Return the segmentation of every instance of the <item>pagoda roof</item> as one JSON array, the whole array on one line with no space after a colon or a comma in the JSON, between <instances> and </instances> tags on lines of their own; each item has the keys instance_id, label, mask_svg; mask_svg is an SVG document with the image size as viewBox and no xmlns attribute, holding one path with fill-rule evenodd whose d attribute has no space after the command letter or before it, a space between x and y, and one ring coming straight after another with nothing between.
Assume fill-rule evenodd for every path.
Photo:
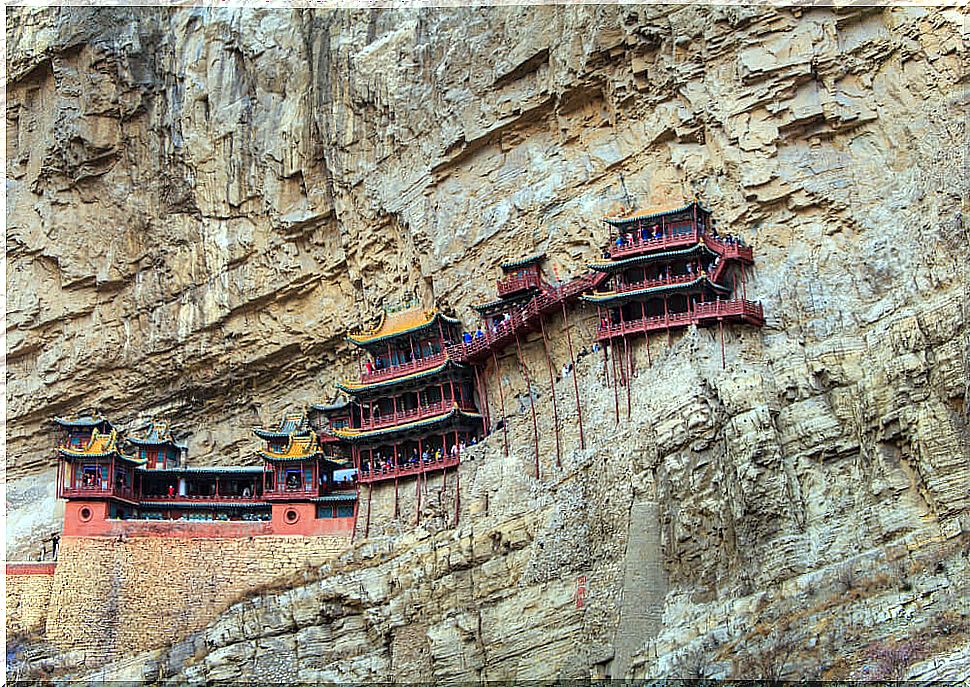
<instances>
[{"instance_id":1,"label":"pagoda roof","mask_svg":"<svg viewBox=\"0 0 970 687\"><path fill-rule=\"evenodd\" d=\"M502 297L484 303L471 305L471 307L480 313L483 313L503 306L507 307L516 305L524 301L531 299L536 291L538 291L538 287L529 287L528 289L510 296Z\"/></svg>"},{"instance_id":2,"label":"pagoda roof","mask_svg":"<svg viewBox=\"0 0 970 687\"><path fill-rule=\"evenodd\" d=\"M113 428L112 423L104 417L99 415L89 415L79 416L78 415L63 417L57 416L53 418L53 421L60 426L68 428L92 428L104 425L109 429Z\"/></svg>"},{"instance_id":3,"label":"pagoda roof","mask_svg":"<svg viewBox=\"0 0 970 687\"><path fill-rule=\"evenodd\" d=\"M604 221L614 226L621 226L639 221L652 220L683 213L690 210L695 206L703 212L711 212L696 201L691 201L685 205L658 210L634 211L624 215L612 216L608 216L604 217Z\"/></svg>"},{"instance_id":4,"label":"pagoda roof","mask_svg":"<svg viewBox=\"0 0 970 687\"><path fill-rule=\"evenodd\" d=\"M391 435L417 429L421 429L443 423L453 418L466 418L470 420L481 420L480 414L460 410L456 402L450 410L438 415L407 423L371 430L363 430L351 428L342 428L333 430L334 435L351 442L372 438Z\"/></svg>"},{"instance_id":5,"label":"pagoda roof","mask_svg":"<svg viewBox=\"0 0 970 687\"><path fill-rule=\"evenodd\" d=\"M428 377L431 377L444 371L450 367L459 366L453 361L447 359L435 367L405 375L368 383L348 381L337 382L336 387L350 394L359 394L368 391L391 387L404 383Z\"/></svg>"},{"instance_id":6,"label":"pagoda roof","mask_svg":"<svg viewBox=\"0 0 970 687\"><path fill-rule=\"evenodd\" d=\"M310 499L311 501L319 503L346 502L353 502L357 500L357 495L355 491L347 491L349 492L337 493L333 493Z\"/></svg>"},{"instance_id":7,"label":"pagoda roof","mask_svg":"<svg viewBox=\"0 0 970 687\"><path fill-rule=\"evenodd\" d=\"M588 267L592 270L600 272L610 272L669 258L688 257L700 251L706 252L711 255L717 255L702 240L693 246L687 248L646 254L620 260L606 260L588 263Z\"/></svg>"},{"instance_id":8,"label":"pagoda roof","mask_svg":"<svg viewBox=\"0 0 970 687\"><path fill-rule=\"evenodd\" d=\"M173 437L168 423L163 421L157 421L153 420L148 426L144 434L140 436L131 436L127 437L127 441L138 446L147 446L170 445L178 449L183 449L187 448L187 444L178 442Z\"/></svg>"},{"instance_id":9,"label":"pagoda roof","mask_svg":"<svg viewBox=\"0 0 970 687\"><path fill-rule=\"evenodd\" d=\"M675 284L663 285L628 291L615 291L594 293L581 296L581 300L588 303L603 304L636 299L673 291L683 291L695 286L708 286L723 293L729 293L730 289L711 281L707 276L701 276L689 282L683 282Z\"/></svg>"},{"instance_id":10,"label":"pagoda roof","mask_svg":"<svg viewBox=\"0 0 970 687\"><path fill-rule=\"evenodd\" d=\"M267 440L285 438L295 433L306 433L308 429L305 415L301 413L284 415L275 429L258 427L253 429L254 434L262 439Z\"/></svg>"},{"instance_id":11,"label":"pagoda roof","mask_svg":"<svg viewBox=\"0 0 970 687\"><path fill-rule=\"evenodd\" d=\"M279 453L267 450L260 450L259 453L264 459L272 461L286 461L305 460L315 458L320 454L317 442L317 434L311 430L304 434L299 434L293 433L289 435L289 439L286 447L283 451Z\"/></svg>"},{"instance_id":12,"label":"pagoda roof","mask_svg":"<svg viewBox=\"0 0 970 687\"><path fill-rule=\"evenodd\" d=\"M502 263L500 266L503 271L507 271L539 263L545 258L545 253L538 253L520 259Z\"/></svg>"},{"instance_id":13,"label":"pagoda roof","mask_svg":"<svg viewBox=\"0 0 970 687\"><path fill-rule=\"evenodd\" d=\"M62 447L58 449L61 455L71 458L91 458L116 457L138 465L144 464L146 460L139 460L133 456L122 453L118 446L117 431L113 429L108 433L102 433L95 427L88 443L81 448Z\"/></svg>"},{"instance_id":14,"label":"pagoda roof","mask_svg":"<svg viewBox=\"0 0 970 687\"><path fill-rule=\"evenodd\" d=\"M343 400L345 401L336 402L329 404L311 404L310 408L325 414L346 410L352 403L348 400Z\"/></svg>"},{"instance_id":15,"label":"pagoda roof","mask_svg":"<svg viewBox=\"0 0 970 687\"><path fill-rule=\"evenodd\" d=\"M447 316L434 309L428 310L417 307L390 313L384 310L380 323L373 329L350 334L346 336L350 342L362 347L382 342L401 336L417 332L432 327L440 320L453 325L461 324L459 320Z\"/></svg>"}]
</instances>

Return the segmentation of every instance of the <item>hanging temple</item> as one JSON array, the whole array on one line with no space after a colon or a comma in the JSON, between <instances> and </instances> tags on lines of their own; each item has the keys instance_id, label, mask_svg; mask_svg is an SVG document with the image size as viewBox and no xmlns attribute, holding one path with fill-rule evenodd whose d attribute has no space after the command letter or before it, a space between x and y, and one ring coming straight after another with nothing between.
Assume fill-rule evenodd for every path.
<instances>
[{"instance_id":1,"label":"hanging temple","mask_svg":"<svg viewBox=\"0 0 970 687\"><path fill-rule=\"evenodd\" d=\"M459 508L458 466L466 451L492 433L502 430L508 454L505 403L500 383L497 398L489 398L485 371L498 352L515 345L520 362L522 336L539 330L546 344L545 318L560 313L566 318L566 306L578 301L597 307L594 351L612 345L614 391L632 370L628 339L688 327L719 327L724 365L723 323L765 324L761 305L746 298L745 269L753 264L753 250L731 235L719 235L710 212L695 201L671 210L604 218L612 230L609 244L586 274L554 286L543 277L541 253L503 264L495 300L473 306L482 319L476 330L463 332L459 320L413 305L384 314L377 327L346 336L358 350L359 377L336 384L346 401L311 405L302 413L285 415L277 426L252 430L263 446L256 451L260 466L191 467L186 464L187 446L174 439L170 425L157 421L123 438L109 420L98 415L53 418L58 431L57 496L66 500L64 535L113 535L142 532L172 536L217 536L370 534L372 492L381 485L394 486L394 516L399 516L398 491L402 483L416 480L415 523L421 519L421 482L440 474L443 492L452 472L455 510L447 516L457 523ZM581 446L585 442L578 384L572 374ZM539 476L538 428L534 404L531 408L535 443L535 474ZM569 327L565 328L571 366L575 363ZM364 521L358 522L363 488L367 503ZM550 384L554 385L552 364L547 355Z\"/></svg>"}]
</instances>

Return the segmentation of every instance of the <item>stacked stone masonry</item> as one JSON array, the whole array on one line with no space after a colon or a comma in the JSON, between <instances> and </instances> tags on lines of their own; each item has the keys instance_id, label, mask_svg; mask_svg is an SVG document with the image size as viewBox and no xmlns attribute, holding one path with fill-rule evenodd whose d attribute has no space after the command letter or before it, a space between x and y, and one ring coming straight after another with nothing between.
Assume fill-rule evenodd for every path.
<instances>
[{"instance_id":1,"label":"stacked stone masonry","mask_svg":"<svg viewBox=\"0 0 970 687\"><path fill-rule=\"evenodd\" d=\"M43 632L45 628L54 575L54 564L12 564L8 563L6 567L6 604L5 608L6 628L7 635L26 635Z\"/></svg>"},{"instance_id":2,"label":"stacked stone masonry","mask_svg":"<svg viewBox=\"0 0 970 687\"><path fill-rule=\"evenodd\" d=\"M236 599L289 576L321 565L347 548L349 537L267 537L194 539L175 537L104 538L90 537L65 537L61 544L46 624L46 635L52 644L64 651L80 652L89 661L166 646L207 625Z\"/></svg>"}]
</instances>

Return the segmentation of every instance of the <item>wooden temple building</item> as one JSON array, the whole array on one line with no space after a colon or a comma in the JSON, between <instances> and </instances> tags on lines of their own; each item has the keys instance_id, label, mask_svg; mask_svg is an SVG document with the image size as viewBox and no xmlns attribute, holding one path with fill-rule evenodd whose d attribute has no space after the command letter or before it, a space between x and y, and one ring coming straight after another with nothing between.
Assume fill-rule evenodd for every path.
<instances>
[{"instance_id":1,"label":"wooden temple building","mask_svg":"<svg viewBox=\"0 0 970 687\"><path fill-rule=\"evenodd\" d=\"M267 443L258 453L262 466L185 466L186 445L175 440L167 423L154 422L123 440L111 424L103 418L88 416L79 418L54 418L59 430L57 484L58 497L67 500L64 534L93 536L137 533L141 531L179 536L239 536L265 534L327 534L352 531L356 497L353 483L335 481L334 472L348 466L328 456L303 416L286 416L277 428L254 430Z\"/></svg>"},{"instance_id":2,"label":"wooden temple building","mask_svg":"<svg viewBox=\"0 0 970 687\"><path fill-rule=\"evenodd\" d=\"M448 343L459 339L459 322L437 311L409 307L395 312L384 312L380 323L372 330L353 333L347 337L368 359L359 358L359 380L338 382L337 387L352 399L346 406L315 406L321 413L329 415L332 436L349 447L359 486L368 484L368 501L375 483L394 481L396 517L399 480L418 476L416 507L420 519L420 479L432 473L438 473L447 481L447 471L457 467L466 447L480 440L484 430L482 417L476 405L475 390L468 367L451 359L448 354ZM368 503L366 532L369 528L370 508Z\"/></svg>"},{"instance_id":3,"label":"wooden temple building","mask_svg":"<svg viewBox=\"0 0 970 687\"><path fill-rule=\"evenodd\" d=\"M375 486L393 486L393 514L397 518L399 482L416 477L416 519L421 519L421 482L440 475L444 493L450 470L454 473L455 520L458 513L458 467L465 449L501 427L509 453L504 395L499 383L491 405L486 371L499 369L498 353L512 346L528 388L534 387L522 357L522 343L528 333L541 333L551 389L556 381L545 321L561 314L571 370L576 363L566 306L577 301L597 307L594 338L613 361L614 395L620 376L628 389L633 367L629 339L695 326L719 328L724 365L724 323L765 324L761 304L746 299L746 271L753 263L753 250L736 237L718 234L710 212L697 201L669 210L605 217L611 231L610 243L587 273L555 285L544 276L542 253L502 264L496 299L473 306L482 319L475 329L463 332L459 320L417 306L385 312L375 329L348 334L347 338L358 350L359 379L337 383L347 400L309 406L304 413L286 415L277 426L253 430L265 444L257 453L262 465L234 467L187 467L185 446L174 439L167 424L158 422L123 440L111 423L99 415L54 419L58 429L58 496L68 499L65 534L115 532L114 522L156 520L168 522L257 523L262 534L307 534L356 531L361 486L368 487L364 536L370 530L371 500ZM574 373L571 378L581 447L585 447L580 387ZM555 392L551 397L557 464L560 456L559 413ZM531 407L537 479L540 467L538 421L534 401ZM501 418L489 407L497 400Z\"/></svg>"},{"instance_id":4,"label":"wooden temple building","mask_svg":"<svg viewBox=\"0 0 970 687\"><path fill-rule=\"evenodd\" d=\"M632 335L683 328L692 325L706 326L731 321L761 326L765 323L761 305L746 299L745 268L753 264L753 250L731 236L718 236L709 212L696 201L675 209L653 213L636 213L620 217L609 217L605 220L615 232L602 260L591 264L590 269L608 276L597 288L581 298L584 302L596 305L598 314L595 338L599 341L623 340ZM737 297L738 283L743 295Z\"/></svg>"}]
</instances>

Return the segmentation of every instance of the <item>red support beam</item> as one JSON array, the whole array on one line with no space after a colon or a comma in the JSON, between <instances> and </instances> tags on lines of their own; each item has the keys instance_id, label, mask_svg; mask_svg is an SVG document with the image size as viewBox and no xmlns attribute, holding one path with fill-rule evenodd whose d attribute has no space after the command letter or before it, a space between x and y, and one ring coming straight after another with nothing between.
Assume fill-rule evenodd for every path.
<instances>
[{"instance_id":1,"label":"red support beam","mask_svg":"<svg viewBox=\"0 0 970 687\"><path fill-rule=\"evenodd\" d=\"M531 380L523 360L518 332L516 332L515 337L518 362L529 393L531 414L532 418L534 433L535 459L535 467L536 479L540 479L539 451L538 434L537 419L532 389Z\"/></svg>"},{"instance_id":2,"label":"red support beam","mask_svg":"<svg viewBox=\"0 0 970 687\"><path fill-rule=\"evenodd\" d=\"M561 300L563 319L563 323L566 334L567 344L570 357L570 362L573 367L573 380L578 421L580 444L581 449L585 449L582 409L580 401L578 385L576 365L571 342L570 325L568 321L565 305L565 300Z\"/></svg>"},{"instance_id":3,"label":"red support beam","mask_svg":"<svg viewBox=\"0 0 970 687\"><path fill-rule=\"evenodd\" d=\"M548 342L544 326L544 319L540 314L539 319L543 342L543 347L546 359L550 382L550 389L554 419L554 426L556 442L556 463L557 467L561 467L561 451L559 429L559 423L556 394L554 383L554 373L548 346ZM575 368L572 373L575 374Z\"/></svg>"}]
</instances>

